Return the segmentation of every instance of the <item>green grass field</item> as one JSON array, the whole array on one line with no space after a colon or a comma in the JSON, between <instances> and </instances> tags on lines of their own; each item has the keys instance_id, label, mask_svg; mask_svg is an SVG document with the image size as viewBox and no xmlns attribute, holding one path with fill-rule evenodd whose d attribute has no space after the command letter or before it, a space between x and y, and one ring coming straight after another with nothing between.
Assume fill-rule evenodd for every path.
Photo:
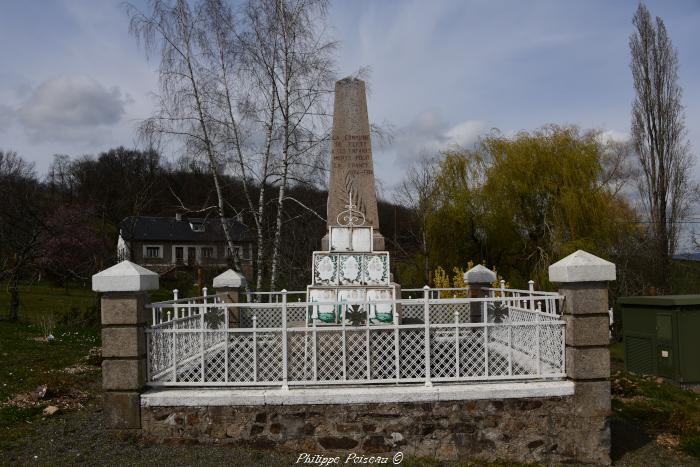
<instances>
[{"instance_id":1,"label":"green grass field","mask_svg":"<svg viewBox=\"0 0 700 467\"><path fill-rule=\"evenodd\" d=\"M86 362L85 358L92 347L100 347L99 322L99 313L96 303L97 295L87 287L72 285L66 288L44 283L20 286L20 303L19 318L17 322L0 321L0 427L4 427L0 443L17 438L36 420L40 420L43 408L58 401L68 401L63 405L72 405L69 401L84 398L81 388L99 376L99 361ZM0 318L7 317L10 297L5 284L0 284ZM32 401L28 395L40 385L47 385L47 395L39 401ZM47 330L55 337L51 344L45 340L41 323L47 324Z\"/></svg>"},{"instance_id":2,"label":"green grass field","mask_svg":"<svg viewBox=\"0 0 700 467\"><path fill-rule=\"evenodd\" d=\"M20 321L34 323L42 316L53 315L57 323L67 326L75 325L83 327L88 323L82 322L88 320L94 326L98 325L97 316L96 299L97 295L90 289L89 284L85 287L73 285L67 288L59 287L46 283L26 284L20 286L20 304L19 317ZM0 287L0 318L7 316L9 311L9 302L10 298L6 284L2 283Z\"/></svg>"}]
</instances>

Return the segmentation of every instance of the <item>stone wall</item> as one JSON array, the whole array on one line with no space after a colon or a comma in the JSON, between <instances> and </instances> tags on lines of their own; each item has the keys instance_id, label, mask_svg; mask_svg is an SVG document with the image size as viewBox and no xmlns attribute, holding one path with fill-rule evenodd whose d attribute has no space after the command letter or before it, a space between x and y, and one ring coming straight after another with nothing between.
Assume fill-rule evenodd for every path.
<instances>
[{"instance_id":1,"label":"stone wall","mask_svg":"<svg viewBox=\"0 0 700 467\"><path fill-rule=\"evenodd\" d=\"M454 402L312 405L224 406L212 407L143 407L141 413L143 434L148 440L169 443L238 443L260 448L282 448L296 453L325 454L332 452L354 452L358 454L393 454L400 451L408 457L423 456L444 460L467 459L532 461L557 464L571 462L601 464L609 464L609 429L606 415L577 414L576 407L582 403L575 395L565 397L458 401Z\"/></svg>"}]
</instances>

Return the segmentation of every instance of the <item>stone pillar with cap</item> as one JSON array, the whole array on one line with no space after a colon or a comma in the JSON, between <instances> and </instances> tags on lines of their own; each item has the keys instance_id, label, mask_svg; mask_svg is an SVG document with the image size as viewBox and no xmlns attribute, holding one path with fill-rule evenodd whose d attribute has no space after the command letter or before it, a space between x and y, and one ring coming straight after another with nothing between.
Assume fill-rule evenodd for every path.
<instances>
[{"instance_id":1,"label":"stone pillar with cap","mask_svg":"<svg viewBox=\"0 0 700 467\"><path fill-rule=\"evenodd\" d=\"M145 385L146 373L146 342L144 329L149 321L146 306L150 301L147 291L159 288L159 275L129 261L123 261L92 276L92 289L101 293L102 355L102 373L104 396L103 411L107 428L114 429L137 429L141 428L140 405L140 393Z\"/></svg>"},{"instance_id":2,"label":"stone pillar with cap","mask_svg":"<svg viewBox=\"0 0 700 467\"><path fill-rule=\"evenodd\" d=\"M493 282L497 279L496 273L481 265L476 265L464 273L463 277L465 282L469 288L469 298L480 298L486 296L486 288L489 288ZM472 302L470 305L470 322L474 323L483 321L483 302Z\"/></svg>"},{"instance_id":3,"label":"stone pillar with cap","mask_svg":"<svg viewBox=\"0 0 700 467\"><path fill-rule=\"evenodd\" d=\"M218 296L226 303L240 303L240 290L246 286L246 277L242 274L231 269L228 269L213 279L213 286ZM240 327L240 310L237 308L228 308L229 318L229 327Z\"/></svg>"},{"instance_id":4,"label":"stone pillar with cap","mask_svg":"<svg viewBox=\"0 0 700 467\"><path fill-rule=\"evenodd\" d=\"M565 339L566 367L567 377L575 383L573 410L578 434L575 443L577 461L605 465L610 464L610 428L608 419L611 409L608 299L608 281L616 280L616 269L614 264L581 250L579 250L549 267L549 281L559 284L559 292L563 297L563 317L566 323Z\"/></svg>"}]
</instances>

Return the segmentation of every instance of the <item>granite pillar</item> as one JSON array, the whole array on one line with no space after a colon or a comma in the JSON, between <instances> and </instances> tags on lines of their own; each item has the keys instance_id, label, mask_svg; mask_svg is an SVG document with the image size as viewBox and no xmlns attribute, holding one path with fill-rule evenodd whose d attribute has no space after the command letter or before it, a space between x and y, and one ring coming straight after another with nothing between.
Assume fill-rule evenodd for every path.
<instances>
[{"instance_id":1,"label":"granite pillar","mask_svg":"<svg viewBox=\"0 0 700 467\"><path fill-rule=\"evenodd\" d=\"M614 264L583 251L579 250L549 267L549 280L560 284L559 292L563 297L563 318L566 323L566 376L575 383L573 415L578 425L589 427L588 431L582 431L579 446L583 446L576 456L579 462L606 465L610 465L610 432L609 419L611 408L610 367L608 318L608 292L607 281L615 280L616 272Z\"/></svg>"},{"instance_id":2,"label":"granite pillar","mask_svg":"<svg viewBox=\"0 0 700 467\"><path fill-rule=\"evenodd\" d=\"M102 370L104 397L103 402L103 412L107 429L139 429L141 425L140 404L140 393L144 387L146 379L146 339L144 330L148 323L148 314L146 306L150 301L147 291L159 288L159 275L127 260L92 276L92 290L101 293L102 353L103 358Z\"/></svg>"}]
</instances>

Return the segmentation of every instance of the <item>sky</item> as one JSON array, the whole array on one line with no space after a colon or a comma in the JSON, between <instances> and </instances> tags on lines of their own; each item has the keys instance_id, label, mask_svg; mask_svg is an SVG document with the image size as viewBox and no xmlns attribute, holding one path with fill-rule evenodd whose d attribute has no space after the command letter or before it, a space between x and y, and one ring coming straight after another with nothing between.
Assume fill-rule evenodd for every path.
<instances>
[{"instance_id":1,"label":"sky","mask_svg":"<svg viewBox=\"0 0 700 467\"><path fill-rule=\"evenodd\" d=\"M481 135L496 127L507 134L555 123L599 129L620 140L628 137L633 92L628 43L637 2L624 0L479 0L336 0L331 6L327 20L328 32L339 41L337 70L340 77L352 74L362 67L370 67L368 106L370 121L394 129L392 144L374 144L375 173L382 192L388 197L408 166L423 155L433 154L454 144L469 146ZM34 1L0 0L0 149L14 150L35 164L40 175L46 172L54 154L97 154L115 146L137 146L136 125L153 112L157 88L156 63L149 61L128 32L128 20L121 1L71 0ZM680 58L679 82L683 89L688 136L696 154L700 155L700 46L700 0L695 0L647 1L651 14L663 18Z\"/></svg>"}]
</instances>

